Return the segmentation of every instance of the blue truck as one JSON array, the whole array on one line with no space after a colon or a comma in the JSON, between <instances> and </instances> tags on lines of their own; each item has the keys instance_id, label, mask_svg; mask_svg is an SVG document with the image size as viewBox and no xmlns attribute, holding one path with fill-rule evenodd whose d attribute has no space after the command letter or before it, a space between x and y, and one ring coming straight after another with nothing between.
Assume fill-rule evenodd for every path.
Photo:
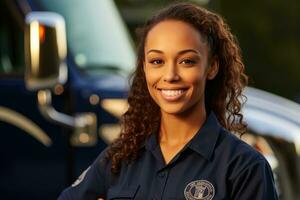
<instances>
[{"instance_id":1,"label":"blue truck","mask_svg":"<svg viewBox=\"0 0 300 200\"><path fill-rule=\"evenodd\" d=\"M0 5L0 158L0 199L56 199L62 189L74 182L80 173L87 168L96 157L120 132L119 120L127 106L126 99L129 86L128 78L135 66L135 55L132 40L113 0L1 0ZM244 116L248 124L248 132L241 138L258 150L266 157L272 168L279 197L284 200L300 199L300 105L270 93L249 87L245 91L248 100L243 109Z\"/></svg>"},{"instance_id":2,"label":"blue truck","mask_svg":"<svg viewBox=\"0 0 300 200\"><path fill-rule=\"evenodd\" d=\"M0 199L55 199L62 189L73 182L76 178L96 157L113 135L117 135L119 131L118 121L126 102L126 98L128 87L128 76L134 67L135 59L133 44L130 38L125 25L114 2L109 0L90 0L86 1L76 0L5 0L0 2L0 45L0 135L0 153L1 157L0 166ZM65 67L64 76L43 95L50 95L45 106L40 103L43 93L33 87L43 87L42 83L27 82L25 73L26 69L25 65L26 57L24 50L24 35L26 31L26 17L29 13L36 12L54 12L60 14L65 21L67 36L67 54L64 60ZM51 52L44 52L45 60L42 64L50 65L54 63ZM47 31L40 27L38 36L42 40Z\"/></svg>"}]
</instances>

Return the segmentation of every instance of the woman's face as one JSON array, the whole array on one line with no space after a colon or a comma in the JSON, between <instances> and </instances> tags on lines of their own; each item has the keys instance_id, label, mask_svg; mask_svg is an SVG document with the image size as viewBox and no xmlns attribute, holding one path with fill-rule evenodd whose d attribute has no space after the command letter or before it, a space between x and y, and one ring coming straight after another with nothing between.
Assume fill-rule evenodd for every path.
<instances>
[{"instance_id":1,"label":"woman's face","mask_svg":"<svg viewBox=\"0 0 300 200\"><path fill-rule=\"evenodd\" d=\"M189 24L178 20L167 20L159 23L152 28L147 35L144 52L145 52L144 70L149 92L153 99L159 106L162 112L173 114L178 114L185 113L190 111L195 112L200 112L205 110L204 98L204 93L206 80L214 78L218 70L218 66L216 62L209 62L209 47L206 41L196 29Z\"/></svg>"}]
</instances>

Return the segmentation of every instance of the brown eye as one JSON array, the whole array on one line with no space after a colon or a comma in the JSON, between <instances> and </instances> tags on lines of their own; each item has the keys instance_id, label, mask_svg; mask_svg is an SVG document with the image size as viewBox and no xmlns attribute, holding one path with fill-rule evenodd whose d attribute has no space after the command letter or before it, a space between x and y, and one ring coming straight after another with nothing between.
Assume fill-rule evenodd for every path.
<instances>
[{"instance_id":1,"label":"brown eye","mask_svg":"<svg viewBox=\"0 0 300 200\"><path fill-rule=\"evenodd\" d=\"M152 61L148 62L154 65L159 65L163 63L164 62L160 59L153 59L155 60L150 60Z\"/></svg>"},{"instance_id":2,"label":"brown eye","mask_svg":"<svg viewBox=\"0 0 300 200\"><path fill-rule=\"evenodd\" d=\"M181 61L180 64L192 65L196 64L196 61L189 59L185 59Z\"/></svg>"}]
</instances>

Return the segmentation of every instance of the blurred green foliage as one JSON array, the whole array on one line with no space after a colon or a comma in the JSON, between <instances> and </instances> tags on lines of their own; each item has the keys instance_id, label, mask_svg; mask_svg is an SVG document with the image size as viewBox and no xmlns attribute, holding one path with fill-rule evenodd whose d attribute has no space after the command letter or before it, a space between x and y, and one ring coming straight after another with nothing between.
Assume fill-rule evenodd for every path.
<instances>
[{"instance_id":1,"label":"blurred green foliage","mask_svg":"<svg viewBox=\"0 0 300 200\"><path fill-rule=\"evenodd\" d=\"M225 18L226 22L230 25L232 31L237 37L241 47L244 61L246 66L246 71L250 78L250 85L294 100L300 97L300 24L300 0L290 0L286 1L280 0L253 0L249 1L233 0L211 0L203 6L215 11ZM141 26L145 20L164 6L175 1L169 0L153 0L149 1L145 0L115 0L131 32L135 38L134 31L137 26ZM202 4L206 1L193 0L194 3Z\"/></svg>"},{"instance_id":2,"label":"blurred green foliage","mask_svg":"<svg viewBox=\"0 0 300 200\"><path fill-rule=\"evenodd\" d=\"M290 0L286 1L280 0L254 0L250 1L230 0L224 0L215 5L211 5L212 9L216 10L225 18L240 42L247 73L248 73L251 79L250 85L293 99L300 95L300 32L300 0Z\"/></svg>"}]
</instances>

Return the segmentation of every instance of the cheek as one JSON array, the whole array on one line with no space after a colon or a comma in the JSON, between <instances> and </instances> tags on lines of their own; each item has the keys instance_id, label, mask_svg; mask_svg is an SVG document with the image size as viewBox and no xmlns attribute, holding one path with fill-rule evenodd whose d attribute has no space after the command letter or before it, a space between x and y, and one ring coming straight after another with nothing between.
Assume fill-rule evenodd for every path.
<instances>
[{"instance_id":1,"label":"cheek","mask_svg":"<svg viewBox=\"0 0 300 200\"><path fill-rule=\"evenodd\" d=\"M152 70L148 70L150 69L146 70L145 71L145 76L147 84L148 87L151 87L155 85L159 79L158 74L159 73L156 73ZM150 89L152 88L148 88Z\"/></svg>"},{"instance_id":2,"label":"cheek","mask_svg":"<svg viewBox=\"0 0 300 200\"><path fill-rule=\"evenodd\" d=\"M192 73L191 73L187 76L184 78L185 82L186 82L191 85L193 89L192 93L194 94L192 95L202 95L198 92L203 93L204 87L205 89L206 78L203 72L196 71Z\"/></svg>"},{"instance_id":3,"label":"cheek","mask_svg":"<svg viewBox=\"0 0 300 200\"><path fill-rule=\"evenodd\" d=\"M156 92L157 90L155 88L157 83L156 79L157 81L157 77L152 73L146 72L145 70L145 75L147 87L147 89L152 99L157 103L158 103L156 99Z\"/></svg>"},{"instance_id":4,"label":"cheek","mask_svg":"<svg viewBox=\"0 0 300 200\"><path fill-rule=\"evenodd\" d=\"M192 70L187 73L182 73L182 77L184 81L184 82L189 83L192 85L198 85L202 83L205 78L204 73L202 71L196 70Z\"/></svg>"}]
</instances>

